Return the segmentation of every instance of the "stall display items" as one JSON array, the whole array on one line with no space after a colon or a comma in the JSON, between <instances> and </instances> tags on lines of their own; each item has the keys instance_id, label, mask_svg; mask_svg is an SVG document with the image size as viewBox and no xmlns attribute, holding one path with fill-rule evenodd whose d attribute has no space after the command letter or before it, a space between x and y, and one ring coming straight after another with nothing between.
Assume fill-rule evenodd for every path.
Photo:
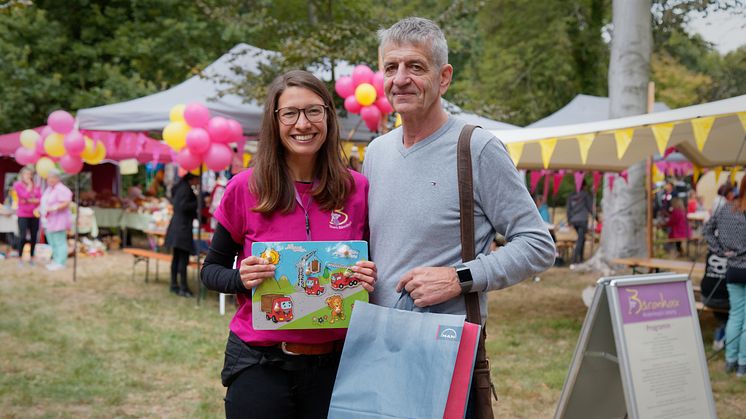
<instances>
[{"instance_id":1,"label":"stall display items","mask_svg":"<svg viewBox=\"0 0 746 419\"><path fill-rule=\"evenodd\" d=\"M252 290L253 316L253 325L256 330L294 329L347 328L349 324L350 314L356 301L368 301L368 295L350 269L358 260L368 260L368 247L365 241L321 242L257 242L252 245L252 254L262 258L277 266L274 277L266 280Z\"/></svg>"}]
</instances>

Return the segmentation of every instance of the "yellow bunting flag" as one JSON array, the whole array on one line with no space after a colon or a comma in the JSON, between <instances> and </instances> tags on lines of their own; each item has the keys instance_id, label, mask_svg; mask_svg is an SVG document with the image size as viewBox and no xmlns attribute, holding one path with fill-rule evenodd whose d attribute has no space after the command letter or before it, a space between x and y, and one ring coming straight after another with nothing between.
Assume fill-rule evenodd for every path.
<instances>
[{"instance_id":1,"label":"yellow bunting flag","mask_svg":"<svg viewBox=\"0 0 746 419\"><path fill-rule=\"evenodd\" d=\"M634 132L634 128L629 128L627 129L622 129L614 131L614 135L616 143L618 160L621 160L626 152L632 139Z\"/></svg>"},{"instance_id":2,"label":"yellow bunting flag","mask_svg":"<svg viewBox=\"0 0 746 419\"><path fill-rule=\"evenodd\" d=\"M361 145L359 146L357 146L359 158L360 161L362 162L364 158L365 150L366 147Z\"/></svg>"},{"instance_id":3,"label":"yellow bunting flag","mask_svg":"<svg viewBox=\"0 0 746 419\"><path fill-rule=\"evenodd\" d=\"M735 166L731 167L729 175L729 180L731 184L735 184L735 179L736 175L740 168L739 166Z\"/></svg>"},{"instance_id":4,"label":"yellow bunting flag","mask_svg":"<svg viewBox=\"0 0 746 419\"><path fill-rule=\"evenodd\" d=\"M654 183L665 180L665 176L661 173L655 164L654 163L651 167L651 178Z\"/></svg>"},{"instance_id":5,"label":"yellow bunting flag","mask_svg":"<svg viewBox=\"0 0 746 419\"><path fill-rule=\"evenodd\" d=\"M702 173L702 168L696 165L693 165L693 181L695 184L697 183L699 178Z\"/></svg>"},{"instance_id":6,"label":"yellow bunting flag","mask_svg":"<svg viewBox=\"0 0 746 419\"><path fill-rule=\"evenodd\" d=\"M722 166L718 166L714 168L715 178L715 183L718 184L719 178L723 169Z\"/></svg>"},{"instance_id":7,"label":"yellow bunting flag","mask_svg":"<svg viewBox=\"0 0 746 419\"><path fill-rule=\"evenodd\" d=\"M651 129L653 133L660 155L663 156L667 147L674 125L673 123L664 123L651 126Z\"/></svg>"},{"instance_id":8,"label":"yellow bunting flag","mask_svg":"<svg viewBox=\"0 0 746 419\"><path fill-rule=\"evenodd\" d=\"M243 155L242 166L246 169L249 165L251 161L252 157L252 155L248 153L244 153Z\"/></svg>"},{"instance_id":9,"label":"yellow bunting flag","mask_svg":"<svg viewBox=\"0 0 746 419\"><path fill-rule=\"evenodd\" d=\"M548 168L552 156L557 142L557 138L552 138L544 140L539 142L541 150L541 154L542 158L543 166L546 170Z\"/></svg>"},{"instance_id":10,"label":"yellow bunting flag","mask_svg":"<svg viewBox=\"0 0 746 419\"><path fill-rule=\"evenodd\" d=\"M507 149L513 162L517 166L519 162L522 155L525 143L518 142L516 143L510 143L506 144Z\"/></svg>"},{"instance_id":11,"label":"yellow bunting flag","mask_svg":"<svg viewBox=\"0 0 746 419\"><path fill-rule=\"evenodd\" d=\"M700 118L696 118L691 120L692 127L694 135L698 150L702 151L705 144L708 138L711 129L715 119L714 117L704 117Z\"/></svg>"},{"instance_id":12,"label":"yellow bunting flag","mask_svg":"<svg viewBox=\"0 0 746 419\"><path fill-rule=\"evenodd\" d=\"M592 143L595 138L595 133L586 134L575 136L578 142L582 165L586 163L590 147L591 147Z\"/></svg>"},{"instance_id":13,"label":"yellow bunting flag","mask_svg":"<svg viewBox=\"0 0 746 419\"><path fill-rule=\"evenodd\" d=\"M738 112L737 115L740 121L744 131L746 132L746 112Z\"/></svg>"}]
</instances>

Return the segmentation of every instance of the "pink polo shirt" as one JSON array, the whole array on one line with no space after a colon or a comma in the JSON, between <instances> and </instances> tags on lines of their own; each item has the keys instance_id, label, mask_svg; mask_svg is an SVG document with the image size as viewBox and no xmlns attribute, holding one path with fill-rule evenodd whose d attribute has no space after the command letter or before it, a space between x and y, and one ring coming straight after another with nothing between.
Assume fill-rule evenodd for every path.
<instances>
[{"instance_id":1,"label":"pink polo shirt","mask_svg":"<svg viewBox=\"0 0 746 419\"><path fill-rule=\"evenodd\" d=\"M69 205L63 208L52 212L48 209L64 202L71 202L73 195L70 189L60 182L53 187L47 187L44 192L41 199L42 224L47 232L67 231L72 226L72 217Z\"/></svg>"},{"instance_id":2,"label":"pink polo shirt","mask_svg":"<svg viewBox=\"0 0 746 419\"><path fill-rule=\"evenodd\" d=\"M282 214L279 210L267 216L250 210L256 206L257 197L250 193L248 186L252 168L235 175L228 183L220 204L214 215L217 220L231 235L234 241L242 245L237 264L250 255L253 242L274 241L307 241L304 211L298 204L290 214ZM311 201L308 209L311 239L315 241L361 240L367 230L367 204L368 182L361 174L351 171L356 188L348 197L342 209L337 210L332 218L332 212L320 210L316 202ZM282 342L305 343L320 343L344 339L347 329L281 330L254 330L252 323L252 311L250 294L237 294L237 301L239 306L229 328L245 342L263 346L268 346ZM301 196L313 186L309 184L296 183L296 188ZM340 224L339 211L348 217Z\"/></svg>"},{"instance_id":3,"label":"pink polo shirt","mask_svg":"<svg viewBox=\"0 0 746 419\"><path fill-rule=\"evenodd\" d=\"M17 215L19 217L34 217L33 210L39 206L39 201L33 203L28 201L35 198L40 201L41 193L40 187L34 184L32 190L29 190L24 183L20 181L16 181L13 186L19 200L18 204Z\"/></svg>"}]
</instances>

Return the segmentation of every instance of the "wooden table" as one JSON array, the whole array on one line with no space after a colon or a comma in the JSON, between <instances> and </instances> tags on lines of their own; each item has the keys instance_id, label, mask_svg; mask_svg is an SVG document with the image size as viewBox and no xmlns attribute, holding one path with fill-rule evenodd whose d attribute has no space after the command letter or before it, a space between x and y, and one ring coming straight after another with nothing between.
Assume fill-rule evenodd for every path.
<instances>
[{"instance_id":1,"label":"wooden table","mask_svg":"<svg viewBox=\"0 0 746 419\"><path fill-rule=\"evenodd\" d=\"M655 272L668 271L703 276L705 271L705 264L700 262L693 262L653 258L618 258L612 260L612 263L631 267L634 274L641 273L636 270L641 267L647 268L649 272Z\"/></svg>"}]
</instances>

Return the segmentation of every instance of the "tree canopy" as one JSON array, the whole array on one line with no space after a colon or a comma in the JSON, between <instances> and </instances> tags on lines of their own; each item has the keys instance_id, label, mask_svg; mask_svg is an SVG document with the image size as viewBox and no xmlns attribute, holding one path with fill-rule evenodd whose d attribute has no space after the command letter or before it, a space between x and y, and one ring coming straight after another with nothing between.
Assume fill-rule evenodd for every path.
<instances>
[{"instance_id":1,"label":"tree canopy","mask_svg":"<svg viewBox=\"0 0 746 419\"><path fill-rule=\"evenodd\" d=\"M239 41L280 52L279 58L262 68L261 75L250 75L232 90L250 99L261 99L270 80L289 68L329 67L338 60L377 66L377 30L407 16L418 15L432 19L443 28L449 43L449 58L455 69L453 84L446 97L464 108L509 123L524 125L552 113L580 93L606 96L611 26L610 0L485 0L480 2L435 0L308 0L198 0L191 3L173 0L42 0L6 2L0 9L0 80L0 133L41 125L50 111L61 108L71 110L123 101L166 89L197 73ZM743 1L655 0L652 13L655 46L651 74L658 87L658 98L674 108L746 93L746 47L722 56L700 37L686 32L687 18L723 7L735 14L743 11Z\"/></svg>"}]
</instances>

